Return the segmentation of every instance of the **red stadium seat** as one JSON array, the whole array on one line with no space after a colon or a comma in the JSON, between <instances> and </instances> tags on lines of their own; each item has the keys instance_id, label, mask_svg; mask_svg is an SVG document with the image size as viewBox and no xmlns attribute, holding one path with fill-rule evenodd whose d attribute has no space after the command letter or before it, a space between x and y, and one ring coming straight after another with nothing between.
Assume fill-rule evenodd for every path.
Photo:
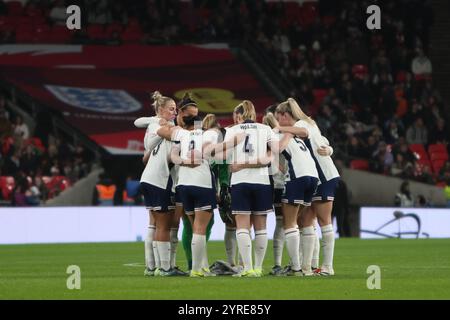
<instances>
[{"instance_id":1,"label":"red stadium seat","mask_svg":"<svg viewBox=\"0 0 450 320\"><path fill-rule=\"evenodd\" d=\"M420 144L410 144L409 147L410 151L414 153L418 160L419 161L425 162L429 163L428 156L428 155L425 149L424 145Z\"/></svg>"},{"instance_id":2,"label":"red stadium seat","mask_svg":"<svg viewBox=\"0 0 450 320\"><path fill-rule=\"evenodd\" d=\"M439 174L440 169L443 167L446 162L446 160L434 160L432 163L433 170L435 174Z\"/></svg>"},{"instance_id":3,"label":"red stadium seat","mask_svg":"<svg viewBox=\"0 0 450 320\"><path fill-rule=\"evenodd\" d=\"M34 35L31 29L30 30L26 29L20 29L16 30L16 42L19 43L32 43L33 41Z\"/></svg>"},{"instance_id":4,"label":"red stadium seat","mask_svg":"<svg viewBox=\"0 0 450 320\"><path fill-rule=\"evenodd\" d=\"M0 179L0 190L2 194L3 199L6 200L11 200L12 196L12 192L15 186L15 181L13 177L7 176L1 176Z\"/></svg>"},{"instance_id":5,"label":"red stadium seat","mask_svg":"<svg viewBox=\"0 0 450 320\"><path fill-rule=\"evenodd\" d=\"M329 27L333 25L336 21L336 17L334 16L324 16L322 19L323 24L327 27Z\"/></svg>"},{"instance_id":6,"label":"red stadium seat","mask_svg":"<svg viewBox=\"0 0 450 320\"><path fill-rule=\"evenodd\" d=\"M439 182L435 185L440 188L445 188L447 185L447 183L445 182Z\"/></svg>"},{"instance_id":7,"label":"red stadium seat","mask_svg":"<svg viewBox=\"0 0 450 320\"><path fill-rule=\"evenodd\" d=\"M50 34L51 29L48 25L44 24L45 25L37 25L35 28L34 36L33 41L35 43L42 43L40 44L50 43L52 42L52 38Z\"/></svg>"},{"instance_id":8,"label":"red stadium seat","mask_svg":"<svg viewBox=\"0 0 450 320\"><path fill-rule=\"evenodd\" d=\"M412 152L416 152L420 154L423 153L427 154L426 153L426 152L425 148L423 144L411 144L410 143L409 148Z\"/></svg>"},{"instance_id":9,"label":"red stadium seat","mask_svg":"<svg viewBox=\"0 0 450 320\"><path fill-rule=\"evenodd\" d=\"M352 160L350 163L350 168L356 170L361 170L368 171L369 169L369 162L366 160L360 159L356 159L358 160Z\"/></svg>"},{"instance_id":10,"label":"red stadium seat","mask_svg":"<svg viewBox=\"0 0 450 320\"><path fill-rule=\"evenodd\" d=\"M99 40L104 39L105 37L104 26L99 24L92 24L94 25L89 25L87 28L87 33L90 39Z\"/></svg>"},{"instance_id":11,"label":"red stadium seat","mask_svg":"<svg viewBox=\"0 0 450 320\"><path fill-rule=\"evenodd\" d=\"M446 145L442 144L430 144L428 148L428 152L429 152L431 156L431 154L437 152L443 152L447 153L447 149Z\"/></svg>"},{"instance_id":12,"label":"red stadium seat","mask_svg":"<svg viewBox=\"0 0 450 320\"><path fill-rule=\"evenodd\" d=\"M33 23L34 23L33 19L27 16L18 16L20 17L15 17L17 23L17 27L20 28L22 28L26 26L32 28Z\"/></svg>"},{"instance_id":13,"label":"red stadium seat","mask_svg":"<svg viewBox=\"0 0 450 320\"><path fill-rule=\"evenodd\" d=\"M106 27L105 34L108 38L112 37L112 35L114 32L118 32L120 34L123 30L123 25L119 23L114 23L112 24L111 24Z\"/></svg>"},{"instance_id":14,"label":"red stadium seat","mask_svg":"<svg viewBox=\"0 0 450 320\"><path fill-rule=\"evenodd\" d=\"M122 40L127 43L136 43L140 42L143 36L143 34L140 30L126 29L122 34Z\"/></svg>"},{"instance_id":15,"label":"red stadium seat","mask_svg":"<svg viewBox=\"0 0 450 320\"><path fill-rule=\"evenodd\" d=\"M8 15L11 16L19 16L21 15L23 10L23 6L21 2L19 1L10 1L6 3L6 4L8 11Z\"/></svg>"},{"instance_id":16,"label":"red stadium seat","mask_svg":"<svg viewBox=\"0 0 450 320\"><path fill-rule=\"evenodd\" d=\"M430 158L432 162L433 161L438 160L443 160L447 161L449 158L449 157L448 153L440 152L436 152L432 153Z\"/></svg>"},{"instance_id":17,"label":"red stadium seat","mask_svg":"<svg viewBox=\"0 0 450 320\"><path fill-rule=\"evenodd\" d=\"M56 25L58 26L53 26L51 30L50 37L52 43L67 43L71 40L72 36L72 35L71 31L66 28L66 26L60 26Z\"/></svg>"}]
</instances>

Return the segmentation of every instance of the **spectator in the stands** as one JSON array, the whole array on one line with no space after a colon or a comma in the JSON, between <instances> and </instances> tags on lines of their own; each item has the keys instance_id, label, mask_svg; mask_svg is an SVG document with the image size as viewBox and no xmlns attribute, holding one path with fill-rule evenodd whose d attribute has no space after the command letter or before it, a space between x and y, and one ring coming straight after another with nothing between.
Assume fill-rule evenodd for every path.
<instances>
[{"instance_id":1,"label":"spectator in the stands","mask_svg":"<svg viewBox=\"0 0 450 320\"><path fill-rule=\"evenodd\" d=\"M416 55L412 62L412 71L416 77L419 76L426 76L431 74L432 72L432 66L431 62L428 57L426 57L422 48L417 48L416 51Z\"/></svg>"},{"instance_id":2,"label":"spectator in the stands","mask_svg":"<svg viewBox=\"0 0 450 320\"><path fill-rule=\"evenodd\" d=\"M39 165L40 158L38 153L36 149L31 144L27 146L26 146L22 153L22 154L20 158L20 169L26 173L27 175L31 175L36 172L37 169Z\"/></svg>"},{"instance_id":3,"label":"spectator in the stands","mask_svg":"<svg viewBox=\"0 0 450 320\"><path fill-rule=\"evenodd\" d=\"M13 132L13 128L11 123L9 120L9 115L4 106L2 107L0 103L0 138L6 137L7 136L11 136Z\"/></svg>"},{"instance_id":4,"label":"spectator in the stands","mask_svg":"<svg viewBox=\"0 0 450 320\"><path fill-rule=\"evenodd\" d=\"M66 21L68 17L68 15L66 12L67 6L66 8L65 1L63 0L56 0L56 1L52 9L50 10L49 17L54 24L64 26L66 25Z\"/></svg>"},{"instance_id":5,"label":"spectator in the stands","mask_svg":"<svg viewBox=\"0 0 450 320\"><path fill-rule=\"evenodd\" d=\"M41 194L39 189L34 183L34 179L32 179L32 181L27 190L25 194L27 204L31 206L39 206L41 201L40 196L41 198Z\"/></svg>"},{"instance_id":6,"label":"spectator in the stands","mask_svg":"<svg viewBox=\"0 0 450 320\"><path fill-rule=\"evenodd\" d=\"M391 120L387 121L385 133L386 141L389 144L393 144L397 142L400 137L404 135L403 128L401 121L394 116Z\"/></svg>"},{"instance_id":7,"label":"spectator in the stands","mask_svg":"<svg viewBox=\"0 0 450 320\"><path fill-rule=\"evenodd\" d=\"M414 197L411 193L410 190L410 186L408 181L405 181L401 184L400 191L396 194L395 199L395 205L398 207L413 207L414 205Z\"/></svg>"},{"instance_id":8,"label":"spectator in the stands","mask_svg":"<svg viewBox=\"0 0 450 320\"><path fill-rule=\"evenodd\" d=\"M420 208L420 207L424 208L425 207L429 207L429 204L425 196L421 195L417 195L415 201L415 205L413 206Z\"/></svg>"},{"instance_id":9,"label":"spectator in the stands","mask_svg":"<svg viewBox=\"0 0 450 320\"><path fill-rule=\"evenodd\" d=\"M417 180L424 183L431 184L435 184L436 181L432 172L430 166L426 165L424 166L423 166L420 173L416 176L416 180Z\"/></svg>"},{"instance_id":10,"label":"spectator in the stands","mask_svg":"<svg viewBox=\"0 0 450 320\"><path fill-rule=\"evenodd\" d=\"M367 155L361 143L360 139L359 139L355 136L351 136L348 141L349 141L347 148L347 153L350 157L359 159L363 158L367 158Z\"/></svg>"},{"instance_id":11,"label":"spectator in the stands","mask_svg":"<svg viewBox=\"0 0 450 320\"><path fill-rule=\"evenodd\" d=\"M16 118L16 119L14 127L14 133L15 135L20 137L24 140L28 139L30 136L28 125L24 122L22 117L19 114Z\"/></svg>"},{"instance_id":12,"label":"spectator in the stands","mask_svg":"<svg viewBox=\"0 0 450 320\"><path fill-rule=\"evenodd\" d=\"M394 157L392 155L391 148L387 146L386 142L382 141L378 144L378 149L374 152L373 156L379 163L380 167L378 168L378 172L383 173L389 172L391 166L394 161Z\"/></svg>"},{"instance_id":13,"label":"spectator in the stands","mask_svg":"<svg viewBox=\"0 0 450 320\"><path fill-rule=\"evenodd\" d=\"M6 175L11 176L15 176L20 170L20 150L15 150L11 157L6 157L6 158L4 162L3 169L3 174Z\"/></svg>"},{"instance_id":14,"label":"spectator in the stands","mask_svg":"<svg viewBox=\"0 0 450 320\"><path fill-rule=\"evenodd\" d=\"M440 118L441 119L438 119L435 126L433 126L430 135L429 142L433 144L449 144L450 141L449 132L446 126L444 119Z\"/></svg>"},{"instance_id":15,"label":"spectator in the stands","mask_svg":"<svg viewBox=\"0 0 450 320\"><path fill-rule=\"evenodd\" d=\"M409 127L406 133L406 138L408 143L411 144L427 144L428 142L428 131L424 124L423 119L420 117L415 120L414 124Z\"/></svg>"},{"instance_id":16,"label":"spectator in the stands","mask_svg":"<svg viewBox=\"0 0 450 320\"><path fill-rule=\"evenodd\" d=\"M26 194L28 190L28 183L26 179L22 178L17 181L17 182L12 194L12 200L11 205L13 206L22 207L27 206L29 205L27 201L27 196Z\"/></svg>"},{"instance_id":17,"label":"spectator in the stands","mask_svg":"<svg viewBox=\"0 0 450 320\"><path fill-rule=\"evenodd\" d=\"M438 178L439 181L443 181L444 182L446 181L450 181L450 161L447 161L442 167L439 171Z\"/></svg>"},{"instance_id":18,"label":"spectator in the stands","mask_svg":"<svg viewBox=\"0 0 450 320\"><path fill-rule=\"evenodd\" d=\"M93 24L106 24L110 22L111 21L109 5L107 0L91 0L86 3L87 4L86 8L88 16L88 23Z\"/></svg>"},{"instance_id":19,"label":"spectator in the stands","mask_svg":"<svg viewBox=\"0 0 450 320\"><path fill-rule=\"evenodd\" d=\"M407 170L408 167L413 167L412 163L407 161L401 153L397 153L395 158L395 162L393 164L391 168L391 175L402 178L406 178Z\"/></svg>"}]
</instances>

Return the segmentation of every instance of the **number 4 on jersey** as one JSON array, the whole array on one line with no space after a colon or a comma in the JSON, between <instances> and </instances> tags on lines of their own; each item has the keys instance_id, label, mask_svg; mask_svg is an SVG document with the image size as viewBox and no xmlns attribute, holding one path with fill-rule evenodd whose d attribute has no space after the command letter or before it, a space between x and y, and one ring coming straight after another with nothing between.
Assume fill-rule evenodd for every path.
<instances>
[{"instance_id":1,"label":"number 4 on jersey","mask_svg":"<svg viewBox=\"0 0 450 320\"><path fill-rule=\"evenodd\" d=\"M250 136L248 135L246 135L244 146L244 151L245 153L249 153L250 157L252 155L254 151L253 146L249 141Z\"/></svg>"}]
</instances>

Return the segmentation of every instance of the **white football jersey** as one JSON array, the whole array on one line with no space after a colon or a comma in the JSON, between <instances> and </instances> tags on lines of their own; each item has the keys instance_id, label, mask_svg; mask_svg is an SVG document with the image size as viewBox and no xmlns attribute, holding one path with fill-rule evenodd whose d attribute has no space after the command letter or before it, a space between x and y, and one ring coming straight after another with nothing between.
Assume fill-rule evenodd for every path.
<instances>
[{"instance_id":1,"label":"white football jersey","mask_svg":"<svg viewBox=\"0 0 450 320\"><path fill-rule=\"evenodd\" d=\"M284 189L285 185L286 178L286 174L284 171L286 167L286 162L285 157L281 156L277 158L279 163L274 164L278 166L279 167L275 167L273 166L269 167L269 173L272 175L274 183L274 189ZM281 169L280 171L280 167L284 170L282 171ZM275 134L279 137L278 133Z\"/></svg>"},{"instance_id":2,"label":"white football jersey","mask_svg":"<svg viewBox=\"0 0 450 320\"><path fill-rule=\"evenodd\" d=\"M318 173L315 162L311 155L311 154L304 141L297 137L293 137L289 142L286 148L282 153L288 164L288 168L286 176L286 181L292 180L296 178L307 176L318 178Z\"/></svg>"},{"instance_id":3,"label":"white football jersey","mask_svg":"<svg viewBox=\"0 0 450 320\"><path fill-rule=\"evenodd\" d=\"M141 176L140 182L144 182L153 185L162 189L166 189L169 181L170 175L169 162L169 158L172 146L172 142L165 140L161 140L159 144L152 150L149 159Z\"/></svg>"},{"instance_id":4,"label":"white football jersey","mask_svg":"<svg viewBox=\"0 0 450 320\"><path fill-rule=\"evenodd\" d=\"M203 145L209 142L210 143L217 144L218 133L213 130L204 131L200 129L195 129L191 131L180 129L175 133L174 141L179 141L180 157L184 160L189 160L188 155L192 150L196 150L202 154ZM213 188L212 179L212 175L208 160L203 159L200 165L194 168L192 168L185 166L180 166L179 168L177 185L198 186L196 187Z\"/></svg>"},{"instance_id":5,"label":"white football jersey","mask_svg":"<svg viewBox=\"0 0 450 320\"><path fill-rule=\"evenodd\" d=\"M316 163L316 166L321 184L332 179L339 177L339 174L337 170L331 157L329 156L322 156L318 154L317 150L322 146L328 145L328 141L322 137L319 129L316 125L312 125L307 122L303 120L298 120L294 126L307 129L309 133L309 138L304 140L306 145L310 151Z\"/></svg>"},{"instance_id":6,"label":"white football jersey","mask_svg":"<svg viewBox=\"0 0 450 320\"><path fill-rule=\"evenodd\" d=\"M156 117L150 117L152 118L147 118L149 119L149 123L147 127L146 133L144 137L144 147L146 151L151 150L162 141L163 138L157 135L157 132L160 127L159 122L160 118Z\"/></svg>"},{"instance_id":7,"label":"white football jersey","mask_svg":"<svg viewBox=\"0 0 450 320\"><path fill-rule=\"evenodd\" d=\"M247 122L235 125L232 127L227 129L224 142L232 139L232 137L239 133L244 132L247 134L245 139L239 144L232 149L231 159L230 163L243 164L256 164L258 159L267 156L268 147L267 144L272 141L278 141L278 139L269 126L263 124L252 122ZM247 168L231 174L231 185L235 185L241 183L246 183L270 185L268 166L259 168Z\"/></svg>"}]
</instances>

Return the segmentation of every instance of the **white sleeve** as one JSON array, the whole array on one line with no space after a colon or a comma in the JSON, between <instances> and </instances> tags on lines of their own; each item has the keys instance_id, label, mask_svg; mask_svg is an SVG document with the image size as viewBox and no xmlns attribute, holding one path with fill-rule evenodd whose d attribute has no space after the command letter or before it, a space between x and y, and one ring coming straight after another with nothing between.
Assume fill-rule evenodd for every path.
<instances>
[{"instance_id":1,"label":"white sleeve","mask_svg":"<svg viewBox=\"0 0 450 320\"><path fill-rule=\"evenodd\" d=\"M160 119L157 117L143 117L139 118L134 121L134 125L139 128L146 128L151 124L155 124L155 123L159 124Z\"/></svg>"},{"instance_id":2,"label":"white sleeve","mask_svg":"<svg viewBox=\"0 0 450 320\"><path fill-rule=\"evenodd\" d=\"M330 154L328 155L331 156L333 154L334 150L330 145L329 140L324 136L322 136L323 144L325 146L328 148Z\"/></svg>"},{"instance_id":3,"label":"white sleeve","mask_svg":"<svg viewBox=\"0 0 450 320\"><path fill-rule=\"evenodd\" d=\"M216 144L218 140L218 132L214 130L208 130L203 133L203 144L209 143L214 144Z\"/></svg>"},{"instance_id":4,"label":"white sleeve","mask_svg":"<svg viewBox=\"0 0 450 320\"><path fill-rule=\"evenodd\" d=\"M174 142L178 142L178 144L181 140L183 135L185 134L186 130L182 129L178 129L180 130L176 130L173 137L172 141Z\"/></svg>"},{"instance_id":5,"label":"white sleeve","mask_svg":"<svg viewBox=\"0 0 450 320\"><path fill-rule=\"evenodd\" d=\"M228 142L234 134L234 130L232 126L231 128L226 129L226 133L224 138L224 142Z\"/></svg>"},{"instance_id":6,"label":"white sleeve","mask_svg":"<svg viewBox=\"0 0 450 320\"><path fill-rule=\"evenodd\" d=\"M148 125L148 126L146 134L144 138L144 147L146 151L151 150L152 150L161 142L162 138L156 134L157 131L160 127L159 123L152 123Z\"/></svg>"},{"instance_id":7,"label":"white sleeve","mask_svg":"<svg viewBox=\"0 0 450 320\"><path fill-rule=\"evenodd\" d=\"M294 127L303 128L307 129L309 132L308 124L304 121L302 120L297 121L294 125Z\"/></svg>"},{"instance_id":8,"label":"white sleeve","mask_svg":"<svg viewBox=\"0 0 450 320\"><path fill-rule=\"evenodd\" d=\"M268 143L272 142L276 142L281 140L280 137L280 135L275 133L269 126L267 129L267 141Z\"/></svg>"}]
</instances>

